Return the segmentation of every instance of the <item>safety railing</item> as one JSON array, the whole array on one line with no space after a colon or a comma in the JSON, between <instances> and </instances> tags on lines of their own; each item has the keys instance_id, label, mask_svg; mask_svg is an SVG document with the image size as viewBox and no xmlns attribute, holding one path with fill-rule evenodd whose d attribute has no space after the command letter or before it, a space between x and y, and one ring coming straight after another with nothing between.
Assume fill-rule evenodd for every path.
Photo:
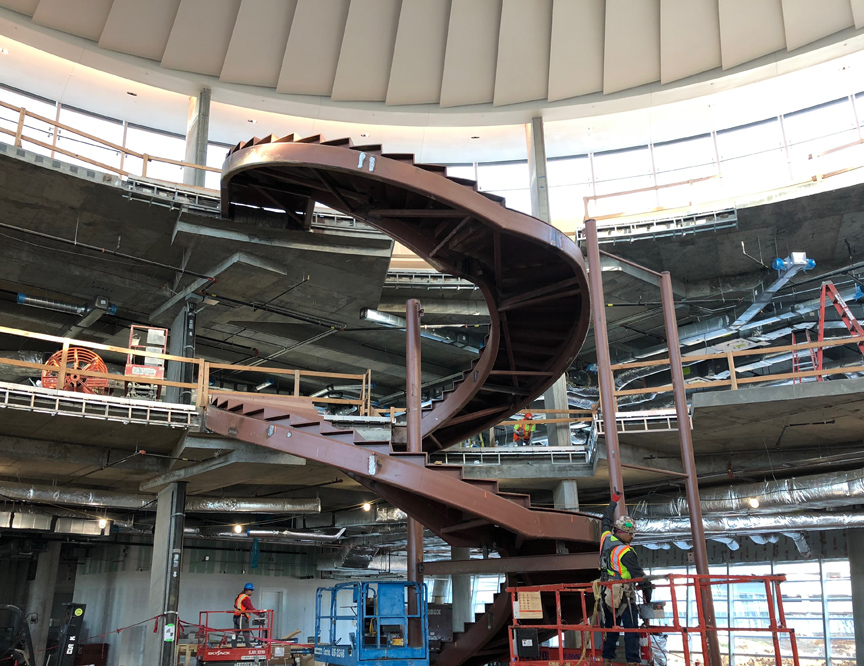
<instances>
[{"instance_id":1,"label":"safety railing","mask_svg":"<svg viewBox=\"0 0 864 666\"><path fill-rule=\"evenodd\" d=\"M25 141L50 151L52 156L56 153L75 159L105 171L124 177L136 175L124 168L126 158L139 158L142 162L140 177L148 178L148 166L151 162L160 163L207 172L221 173L221 168L206 166L138 152L67 125L28 110L24 107L19 107L0 101L0 106L18 113L18 122L14 131L0 126L0 133L14 137L14 146L20 149ZM63 148L57 145L58 133L60 129L94 143L99 146L120 154L120 166L113 166ZM52 139L50 143L26 133L26 122L28 118L38 121L51 127ZM190 185L183 185L188 188L203 189Z\"/></svg>"},{"instance_id":2,"label":"safety railing","mask_svg":"<svg viewBox=\"0 0 864 666\"><path fill-rule=\"evenodd\" d=\"M0 358L0 365L13 366L49 373L59 389L67 385L67 377L95 378L109 381L109 391L123 391L122 386L134 383L177 388L192 394L194 404L200 407L207 405L214 396L235 395L249 398L250 391L229 390L211 385L217 373L229 374L234 380L239 375L255 375L268 381L266 377L283 377L292 383L293 392L277 394L281 398L305 401L316 404L349 405L356 406L361 416L369 415L371 407L371 370L361 374L345 373L333 373L257 365L253 366L211 362L200 358L192 358L79 340L0 326L0 334L58 344L60 356L55 363L41 363L12 358ZM193 367L192 381L180 381L89 370L85 367L68 367L73 358L69 351L74 348L84 348L104 352L176 362L183 368ZM321 381L335 380L357 382L358 398L336 398L303 394L301 388L304 380L316 381L319 386ZM263 397L278 397L273 394L259 393Z\"/></svg>"},{"instance_id":3,"label":"safety railing","mask_svg":"<svg viewBox=\"0 0 864 666\"><path fill-rule=\"evenodd\" d=\"M864 372L864 357L859 364L845 365L841 367L827 367L778 373L772 373L748 377L739 377L738 373L749 372L747 368L736 367L736 360L748 357L795 353L815 349L823 349L853 344L857 347L861 340L855 337L845 337L819 341L805 342L788 345L704 354L688 354L683 357L683 361L689 365L697 361L719 361L727 363L729 378L725 379L689 381L686 386L687 390L696 389L725 389L735 390L750 385L771 382L786 381L790 383L804 379L821 379L832 375L858 373ZM630 389L616 389L614 393L616 400L621 397L638 395L668 393L673 390L671 384ZM660 371L671 362L667 358L617 364L612 365L613 372L640 368L655 367Z\"/></svg>"},{"instance_id":4,"label":"safety railing","mask_svg":"<svg viewBox=\"0 0 864 666\"><path fill-rule=\"evenodd\" d=\"M722 637L747 635L763 645L762 657L778 666L799 666L799 656L795 629L787 622L780 586L786 579L785 575L749 576L670 574L651 578L654 588L651 602L640 603L623 587L641 583L643 579L508 588L513 608L513 619L510 626L511 663L523 666L550 666L554 664L601 664L604 640L613 633L621 644L634 633L639 637L640 661L644 663L667 663L668 652L681 652L685 666L709 663L709 644L715 637L722 656ZM705 619L713 614L703 607L704 591L723 587L737 598L753 598L759 610L737 627L721 616L712 624ZM575 638L576 647L565 647L565 633ZM542 647L540 643L558 638L556 647ZM688 611L687 606L695 601L695 618ZM632 615L629 622L623 615Z\"/></svg>"}]
</instances>

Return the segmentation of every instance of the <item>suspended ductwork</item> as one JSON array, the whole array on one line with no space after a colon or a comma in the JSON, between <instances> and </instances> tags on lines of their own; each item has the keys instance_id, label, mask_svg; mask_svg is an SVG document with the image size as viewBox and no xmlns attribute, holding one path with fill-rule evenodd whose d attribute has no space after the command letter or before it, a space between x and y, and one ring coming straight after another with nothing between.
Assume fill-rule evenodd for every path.
<instances>
[{"instance_id":1,"label":"suspended ductwork","mask_svg":"<svg viewBox=\"0 0 864 666\"><path fill-rule=\"evenodd\" d=\"M136 495L116 492L71 488L61 488L48 486L0 484L0 493L5 499L27 502L99 508L156 510L155 495ZM321 513L320 499L258 498L229 498L194 496L187 499L186 512L263 513Z\"/></svg>"},{"instance_id":2,"label":"suspended ductwork","mask_svg":"<svg viewBox=\"0 0 864 666\"><path fill-rule=\"evenodd\" d=\"M857 503L864 503L864 470L834 472L804 477L739 485L701 490L701 506L703 514L726 514L738 512L752 512L755 504L761 513L787 511L793 508L805 507L809 510L838 508ZM646 513L649 517L660 516L688 516L687 500L683 496L669 501L657 503L654 497Z\"/></svg>"},{"instance_id":3,"label":"suspended ductwork","mask_svg":"<svg viewBox=\"0 0 864 666\"><path fill-rule=\"evenodd\" d=\"M703 516L703 523L706 534L712 538L715 534L725 538L735 535L815 531L864 527L864 512L833 514L821 512L797 514L776 514L741 516L709 515ZM691 535L689 517L641 519L637 521L640 541L665 541Z\"/></svg>"},{"instance_id":4,"label":"suspended ductwork","mask_svg":"<svg viewBox=\"0 0 864 666\"><path fill-rule=\"evenodd\" d=\"M277 530L251 529L239 532L222 528L212 528L184 527L184 536L213 539L232 540L242 540L247 541L255 537L261 541L274 543L323 542L335 542L341 539L345 532L344 528L333 534L321 532L302 532L287 530Z\"/></svg>"}]
</instances>

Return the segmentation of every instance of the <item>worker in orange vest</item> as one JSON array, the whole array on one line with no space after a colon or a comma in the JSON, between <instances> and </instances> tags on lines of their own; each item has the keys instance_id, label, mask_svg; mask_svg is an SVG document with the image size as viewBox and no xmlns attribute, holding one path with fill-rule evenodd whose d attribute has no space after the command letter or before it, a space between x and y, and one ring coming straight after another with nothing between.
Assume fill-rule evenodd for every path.
<instances>
[{"instance_id":1,"label":"worker in orange vest","mask_svg":"<svg viewBox=\"0 0 864 666\"><path fill-rule=\"evenodd\" d=\"M254 591L254 585L251 583L246 583L242 592L237 595L234 604L234 615L233 619L235 632L232 639L232 648L237 648L237 634L240 633L243 639L244 647L249 647L250 641L250 619L252 612L257 612L251 601L251 596ZM263 613L256 613L260 615Z\"/></svg>"},{"instance_id":2,"label":"worker in orange vest","mask_svg":"<svg viewBox=\"0 0 864 666\"><path fill-rule=\"evenodd\" d=\"M526 446L530 445L536 426L533 421L533 415L530 413L526 413L521 423L517 424L514 428L514 443L517 445L521 445Z\"/></svg>"}]
</instances>

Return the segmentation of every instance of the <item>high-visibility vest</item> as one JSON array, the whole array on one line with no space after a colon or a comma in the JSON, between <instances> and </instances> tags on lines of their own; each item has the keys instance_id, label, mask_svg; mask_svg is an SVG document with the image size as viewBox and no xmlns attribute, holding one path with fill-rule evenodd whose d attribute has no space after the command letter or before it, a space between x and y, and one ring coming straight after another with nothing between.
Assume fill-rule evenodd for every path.
<instances>
[{"instance_id":1,"label":"high-visibility vest","mask_svg":"<svg viewBox=\"0 0 864 666\"><path fill-rule=\"evenodd\" d=\"M629 545L622 542L609 531L605 531L601 536L600 559L600 567L608 579L631 579L632 575L622 561L623 556L632 549Z\"/></svg>"},{"instance_id":2,"label":"high-visibility vest","mask_svg":"<svg viewBox=\"0 0 864 666\"><path fill-rule=\"evenodd\" d=\"M536 428L536 426L533 421L529 420L523 420L521 423L515 426L515 432L523 439L529 439L533 434Z\"/></svg>"},{"instance_id":3,"label":"high-visibility vest","mask_svg":"<svg viewBox=\"0 0 864 666\"><path fill-rule=\"evenodd\" d=\"M236 597L234 604L234 617L244 616L248 619L250 616L250 612L244 609L242 604L244 599L249 598L249 595L243 592Z\"/></svg>"}]
</instances>

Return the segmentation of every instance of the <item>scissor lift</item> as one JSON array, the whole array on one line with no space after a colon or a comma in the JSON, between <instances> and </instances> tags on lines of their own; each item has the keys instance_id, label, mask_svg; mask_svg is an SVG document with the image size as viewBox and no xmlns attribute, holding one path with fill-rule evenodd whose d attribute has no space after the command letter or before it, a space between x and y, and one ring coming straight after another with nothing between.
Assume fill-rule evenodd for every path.
<instances>
[{"instance_id":1,"label":"scissor lift","mask_svg":"<svg viewBox=\"0 0 864 666\"><path fill-rule=\"evenodd\" d=\"M740 634L762 636L771 641L775 666L800 666L795 631L787 624L780 587L784 575L758 576L693 575L670 574L651 578L655 586L654 598L668 595L671 617L667 617L664 603L640 604L637 610L645 625L631 629L615 626L601 626L602 609L595 608L595 595L599 595L600 588L623 584L618 581L508 588L513 606L513 619L510 628L510 666L602 666L602 643L608 633L619 633L618 654L623 657L624 635L636 632L640 637L641 665L648 666L658 663L653 653L657 637L680 636L683 662L687 666L709 663L708 636L712 633L736 632ZM708 586L764 586L767 611L767 622L752 620L744 626L708 626L704 620L702 592ZM679 603L688 599L696 600L697 617L689 622L679 613ZM565 648L565 635L571 631L580 647ZM624 658L616 658L612 664L624 664ZM544 647L550 640L558 646ZM638 583L643 579L634 579L626 583ZM667 663L667 659L660 659L659 663Z\"/></svg>"},{"instance_id":2,"label":"scissor lift","mask_svg":"<svg viewBox=\"0 0 864 666\"><path fill-rule=\"evenodd\" d=\"M399 581L351 582L317 590L314 653L316 661L343 666L429 666L429 650L427 603L425 588L417 583Z\"/></svg>"},{"instance_id":3,"label":"scissor lift","mask_svg":"<svg viewBox=\"0 0 864 666\"><path fill-rule=\"evenodd\" d=\"M247 664L251 666L261 666L272 663L284 664L286 659L296 654L308 653L312 649L310 645L292 643L285 640L273 638L273 610L253 611L249 629L238 632L233 628L233 611L202 611L199 615L198 645L196 655L199 666L210 664L222 665Z\"/></svg>"}]
</instances>

